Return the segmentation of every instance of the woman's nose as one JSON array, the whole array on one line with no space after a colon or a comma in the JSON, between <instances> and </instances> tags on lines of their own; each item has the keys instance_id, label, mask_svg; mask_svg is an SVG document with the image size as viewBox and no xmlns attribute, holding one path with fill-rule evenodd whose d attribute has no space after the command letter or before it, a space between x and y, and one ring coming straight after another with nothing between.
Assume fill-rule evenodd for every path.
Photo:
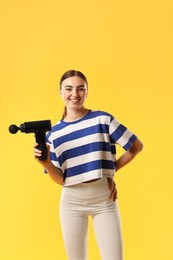
<instances>
[{"instance_id":1,"label":"woman's nose","mask_svg":"<svg viewBox=\"0 0 173 260\"><path fill-rule=\"evenodd\" d=\"M78 92L77 89L73 89L72 94L74 96L78 96Z\"/></svg>"}]
</instances>

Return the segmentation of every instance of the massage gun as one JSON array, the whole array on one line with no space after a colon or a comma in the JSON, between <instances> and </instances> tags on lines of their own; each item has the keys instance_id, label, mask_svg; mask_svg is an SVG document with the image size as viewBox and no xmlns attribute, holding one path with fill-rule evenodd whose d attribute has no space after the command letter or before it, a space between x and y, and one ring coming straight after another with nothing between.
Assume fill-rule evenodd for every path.
<instances>
[{"instance_id":1,"label":"massage gun","mask_svg":"<svg viewBox=\"0 0 173 260\"><path fill-rule=\"evenodd\" d=\"M15 125L10 125L9 130L10 133L15 134L19 129L21 132L28 133L35 133L36 144L37 142L38 144L37 149L41 150L42 152L41 156L39 158L40 161L46 160L47 156L46 139L46 131L52 130L51 129L51 121L49 120L44 120L40 121L36 121L26 122L20 125L20 127L18 127Z\"/></svg>"}]
</instances>

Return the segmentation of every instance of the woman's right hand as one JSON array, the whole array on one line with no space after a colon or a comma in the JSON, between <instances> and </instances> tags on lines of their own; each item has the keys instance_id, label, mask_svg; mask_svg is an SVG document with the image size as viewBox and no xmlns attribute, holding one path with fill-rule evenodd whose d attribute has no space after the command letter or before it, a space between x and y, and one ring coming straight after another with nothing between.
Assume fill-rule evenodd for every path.
<instances>
[{"instance_id":1,"label":"woman's right hand","mask_svg":"<svg viewBox=\"0 0 173 260\"><path fill-rule=\"evenodd\" d=\"M50 147L47 143L46 145L47 151L47 159L43 161L41 160L39 160L39 158L42 154L42 150L41 152L38 148L37 150L38 143L37 142L34 146L34 157L36 160L38 162L42 165L44 166L47 162L50 162Z\"/></svg>"}]
</instances>

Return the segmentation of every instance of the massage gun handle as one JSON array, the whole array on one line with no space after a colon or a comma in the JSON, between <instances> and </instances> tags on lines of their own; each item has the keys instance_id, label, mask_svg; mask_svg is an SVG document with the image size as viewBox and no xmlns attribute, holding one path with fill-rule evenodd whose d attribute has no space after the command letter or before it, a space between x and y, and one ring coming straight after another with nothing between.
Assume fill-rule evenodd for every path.
<instances>
[{"instance_id":1,"label":"massage gun handle","mask_svg":"<svg viewBox=\"0 0 173 260\"><path fill-rule=\"evenodd\" d=\"M42 153L40 157L39 156L39 160L43 161L47 159L47 150L46 143L44 142L40 142L39 144L38 142L37 150L38 148L41 152L42 150Z\"/></svg>"}]
</instances>

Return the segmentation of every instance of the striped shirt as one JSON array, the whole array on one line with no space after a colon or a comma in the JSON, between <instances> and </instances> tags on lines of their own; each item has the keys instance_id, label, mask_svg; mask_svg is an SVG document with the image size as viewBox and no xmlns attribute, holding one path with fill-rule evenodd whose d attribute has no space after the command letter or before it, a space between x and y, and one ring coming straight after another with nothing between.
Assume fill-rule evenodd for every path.
<instances>
[{"instance_id":1,"label":"striped shirt","mask_svg":"<svg viewBox=\"0 0 173 260\"><path fill-rule=\"evenodd\" d=\"M126 150L130 149L130 148L137 137L124 126L120 123L110 114L106 112L89 110L89 111L85 116L78 120L71 122L66 122L62 120L55 124L47 135L47 142L50 146L50 158L53 164L63 172L65 179L64 186L68 186L72 185L97 178L108 177L113 177L116 170L116 144L118 144Z\"/></svg>"}]
</instances>

